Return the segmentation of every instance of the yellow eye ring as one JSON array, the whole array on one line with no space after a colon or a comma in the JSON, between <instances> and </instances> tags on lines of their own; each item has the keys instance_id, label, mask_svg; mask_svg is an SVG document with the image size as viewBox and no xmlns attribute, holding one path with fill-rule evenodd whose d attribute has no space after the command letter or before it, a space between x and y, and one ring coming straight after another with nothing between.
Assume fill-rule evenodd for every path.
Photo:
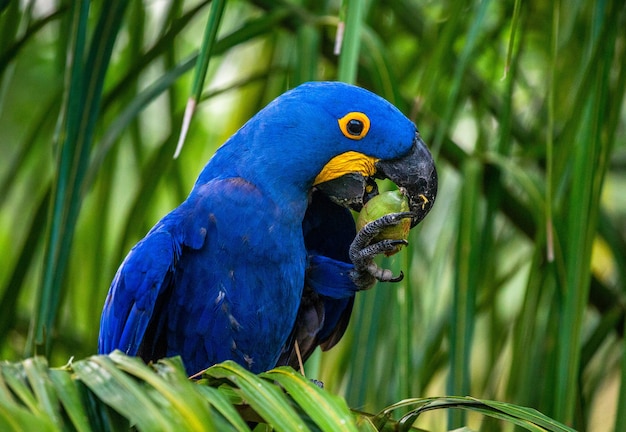
<instances>
[{"instance_id":1,"label":"yellow eye ring","mask_svg":"<svg viewBox=\"0 0 626 432\"><path fill-rule=\"evenodd\" d=\"M364 113L358 112L350 112L340 119L338 121L341 131L345 137L355 140L359 140L365 137L369 130L370 126L370 120Z\"/></svg>"}]
</instances>

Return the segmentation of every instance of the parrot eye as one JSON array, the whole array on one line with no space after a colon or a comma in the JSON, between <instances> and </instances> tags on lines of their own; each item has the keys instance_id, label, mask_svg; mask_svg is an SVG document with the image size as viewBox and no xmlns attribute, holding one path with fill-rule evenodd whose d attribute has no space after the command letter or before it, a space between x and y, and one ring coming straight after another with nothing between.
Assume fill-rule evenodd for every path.
<instances>
[{"instance_id":1,"label":"parrot eye","mask_svg":"<svg viewBox=\"0 0 626 432\"><path fill-rule=\"evenodd\" d=\"M344 136L350 139L359 140L366 136L369 130L370 124L370 120L364 113L358 112L350 112L340 119L338 120L339 126Z\"/></svg>"},{"instance_id":2,"label":"parrot eye","mask_svg":"<svg viewBox=\"0 0 626 432\"><path fill-rule=\"evenodd\" d=\"M353 119L347 123L346 128L349 134L356 136L360 135L364 127L363 123L359 120Z\"/></svg>"}]
</instances>

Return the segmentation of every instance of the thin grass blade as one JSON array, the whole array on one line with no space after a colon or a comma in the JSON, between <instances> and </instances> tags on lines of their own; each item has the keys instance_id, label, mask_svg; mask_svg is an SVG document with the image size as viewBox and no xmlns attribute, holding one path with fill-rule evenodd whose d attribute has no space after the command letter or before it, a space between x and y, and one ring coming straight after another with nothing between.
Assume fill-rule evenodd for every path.
<instances>
[{"instance_id":1,"label":"thin grass blade","mask_svg":"<svg viewBox=\"0 0 626 432\"><path fill-rule=\"evenodd\" d=\"M470 393L470 370L471 360L470 356L475 323L477 287L481 257L480 253L479 200L478 192L480 188L481 176L481 167L477 160L469 160L464 171L465 182L461 195L461 213L459 217L458 234L456 253L457 260L450 334L450 372L447 384L447 391L449 395L464 396ZM463 413L457 412L450 412L448 428L457 428L462 426L465 421Z\"/></svg>"},{"instance_id":2,"label":"thin grass blade","mask_svg":"<svg viewBox=\"0 0 626 432\"><path fill-rule=\"evenodd\" d=\"M202 94L203 86L209 63L215 43L217 33L224 11L226 0L212 0L209 16L209 20L206 26L202 44L196 66L196 70L192 90L192 95L187 103L179 140L174 156L175 160L179 155L183 145L196 106Z\"/></svg>"},{"instance_id":3,"label":"thin grass blade","mask_svg":"<svg viewBox=\"0 0 626 432\"><path fill-rule=\"evenodd\" d=\"M73 3L75 20L73 34L72 63L70 67L66 111L61 117L64 131L60 145L60 151L52 199L52 214L48 232L44 261L44 268L42 284L38 292L36 303L36 312L31 323L27 353L32 353L37 345L44 345L47 352L50 348L50 341L47 335L53 328L62 294L62 284L65 274L76 224L84 193L83 182L88 167L92 141L100 105L101 96L108 65L127 2L123 1L110 2L104 13L99 17L98 24L92 37L92 44L85 60L88 17L90 1Z\"/></svg>"},{"instance_id":4,"label":"thin grass blade","mask_svg":"<svg viewBox=\"0 0 626 432\"><path fill-rule=\"evenodd\" d=\"M366 2L358 0L343 0L346 16L345 29L341 44L341 52L339 56L338 73L337 80L352 84L356 82L361 41L361 36Z\"/></svg>"}]
</instances>

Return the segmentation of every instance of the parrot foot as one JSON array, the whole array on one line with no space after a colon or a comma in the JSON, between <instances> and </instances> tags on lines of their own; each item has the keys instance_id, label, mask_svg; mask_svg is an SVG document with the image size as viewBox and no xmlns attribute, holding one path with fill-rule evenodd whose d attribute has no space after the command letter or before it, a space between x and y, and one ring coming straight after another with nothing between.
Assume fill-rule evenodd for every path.
<instances>
[{"instance_id":1,"label":"parrot foot","mask_svg":"<svg viewBox=\"0 0 626 432\"><path fill-rule=\"evenodd\" d=\"M398 224L404 219L415 217L414 213L410 212L400 212L385 215L365 225L357 234L350 247L349 254L350 258L354 265L354 269L352 273L352 278L355 284L361 289L368 289L372 287L376 281L389 282L398 282L402 280L404 276L402 272L397 276L394 276L392 270L380 268L373 260L376 256L382 253L391 252L395 251L399 245L409 245L405 239L385 239L372 243L371 242L385 229Z\"/></svg>"},{"instance_id":2,"label":"parrot foot","mask_svg":"<svg viewBox=\"0 0 626 432\"><path fill-rule=\"evenodd\" d=\"M324 389L324 383L321 381L314 379L310 379L311 382L321 389Z\"/></svg>"}]
</instances>

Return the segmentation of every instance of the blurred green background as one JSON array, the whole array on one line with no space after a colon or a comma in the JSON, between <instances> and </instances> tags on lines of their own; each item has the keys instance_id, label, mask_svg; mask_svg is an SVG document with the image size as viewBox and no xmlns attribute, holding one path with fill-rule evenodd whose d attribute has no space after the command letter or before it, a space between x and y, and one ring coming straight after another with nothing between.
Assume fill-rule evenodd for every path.
<instances>
[{"instance_id":1,"label":"blurred green background","mask_svg":"<svg viewBox=\"0 0 626 432\"><path fill-rule=\"evenodd\" d=\"M626 116L623 111L626 79L626 5L620 1L462 1L380 0L360 1L266 0L226 2L201 95L181 157L173 159L187 98L191 95L196 63L212 2L165 0L89 2L85 1L2 1L0 6L0 358L13 361L37 354L49 356L52 366L96 353L100 311L111 279L126 253L163 215L184 200L200 170L218 146L259 109L282 92L308 80L341 80L356 83L390 100L416 123L434 155L440 174L440 191L433 212L411 233L410 247L384 264L407 274L402 284L382 284L359 295L349 330L340 344L328 353L314 355L307 366L308 375L323 380L328 390L344 396L351 407L374 412L406 397L468 395L533 407L581 431L626 430L626 358L624 348L626 297ZM498 422L459 413L425 415L420 424L426 428L469 426L483 430L500 430ZM339 21L347 24L340 56L333 52Z\"/></svg>"}]
</instances>

